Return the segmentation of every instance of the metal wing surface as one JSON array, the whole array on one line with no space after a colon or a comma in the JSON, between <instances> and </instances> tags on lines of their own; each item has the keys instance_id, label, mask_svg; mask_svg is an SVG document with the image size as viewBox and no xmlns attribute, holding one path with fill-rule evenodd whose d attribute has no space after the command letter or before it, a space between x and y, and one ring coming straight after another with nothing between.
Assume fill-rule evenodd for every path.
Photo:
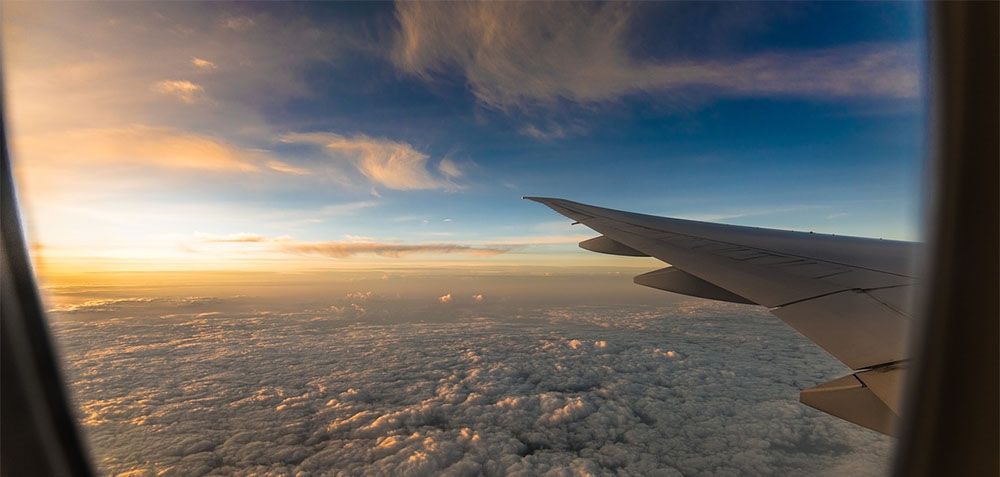
<instances>
[{"instance_id":1,"label":"metal wing surface","mask_svg":"<svg viewBox=\"0 0 1000 477\"><path fill-rule=\"evenodd\" d=\"M697 297L767 306L772 313L857 372L801 392L800 398L803 403L871 429L892 435L900 410L900 387L906 367L905 347L910 320L910 295L917 281L911 262L920 245L916 243L737 226L653 216L603 208L555 198L526 197L602 234L598 237L580 243L580 247L596 252L630 256L653 256L671 266L635 277L636 284Z\"/></svg>"}]
</instances>

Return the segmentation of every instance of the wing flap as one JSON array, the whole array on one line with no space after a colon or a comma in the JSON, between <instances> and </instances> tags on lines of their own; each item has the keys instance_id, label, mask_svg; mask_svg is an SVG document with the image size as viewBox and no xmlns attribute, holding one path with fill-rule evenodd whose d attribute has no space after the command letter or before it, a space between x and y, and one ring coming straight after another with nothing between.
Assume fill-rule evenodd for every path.
<instances>
[{"instance_id":1,"label":"wing flap","mask_svg":"<svg viewBox=\"0 0 1000 477\"><path fill-rule=\"evenodd\" d=\"M863 292L849 290L771 309L773 313L815 343L853 369L860 369L903 360L907 336L908 319Z\"/></svg>"},{"instance_id":2,"label":"wing flap","mask_svg":"<svg viewBox=\"0 0 1000 477\"><path fill-rule=\"evenodd\" d=\"M901 408L901 394L902 384L906 375L906 364L899 364L897 365L886 366L857 373L858 378L881 400L898 415Z\"/></svg>"},{"instance_id":3,"label":"wing flap","mask_svg":"<svg viewBox=\"0 0 1000 477\"><path fill-rule=\"evenodd\" d=\"M802 403L819 410L873 430L890 435L895 435L898 416L854 375L850 375L801 391L799 399Z\"/></svg>"},{"instance_id":4,"label":"wing flap","mask_svg":"<svg viewBox=\"0 0 1000 477\"><path fill-rule=\"evenodd\" d=\"M636 284L680 294L702 298L736 303L753 304L751 301L680 270L675 267L670 266L665 268L636 276L633 280Z\"/></svg>"},{"instance_id":5,"label":"wing flap","mask_svg":"<svg viewBox=\"0 0 1000 477\"><path fill-rule=\"evenodd\" d=\"M623 256L648 257L648 255L602 235L597 237L580 242L578 246L586 250L600 253Z\"/></svg>"}]
</instances>

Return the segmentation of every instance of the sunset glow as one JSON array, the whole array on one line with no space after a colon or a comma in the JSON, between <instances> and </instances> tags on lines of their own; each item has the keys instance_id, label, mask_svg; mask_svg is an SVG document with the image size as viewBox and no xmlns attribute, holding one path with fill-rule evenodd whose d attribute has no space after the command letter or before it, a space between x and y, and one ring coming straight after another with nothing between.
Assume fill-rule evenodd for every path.
<instances>
[{"instance_id":1,"label":"sunset glow","mask_svg":"<svg viewBox=\"0 0 1000 477\"><path fill-rule=\"evenodd\" d=\"M614 209L711 222L904 240L920 239L926 112L923 4L863 2L303 2L10 2L1 5L5 119L20 205L51 332L77 417L101 475L875 475L889 467L893 440L797 403L799 389L847 374L845 366L754 302L694 271L671 269L715 301L635 285L632 277L668 266L660 259L591 253L576 246L596 233L523 196L557 197ZM662 244L668 229L649 226L645 244ZM656 250L605 240L635 254L661 256Z\"/></svg>"},{"instance_id":2,"label":"sunset glow","mask_svg":"<svg viewBox=\"0 0 1000 477\"><path fill-rule=\"evenodd\" d=\"M455 23L476 30L498 22L512 27L504 35L537 45L540 64L524 61L522 50L490 43L473 60L453 45L479 41L468 29L429 29L443 5L408 4L369 12L395 26L362 41L362 28L332 5L313 16L293 11L186 5L108 5L13 3L5 5L4 37L14 159L34 249L42 271L370 268L405 266L645 266L577 252L573 244L592 235L517 199L526 194L564 195L661 214L850 234L913 238L916 209L909 200L916 143L899 143L919 122L911 111L920 94L919 72L912 66L919 47L905 38L848 42L792 52L778 45L728 53L729 60L679 61L668 51L662 59L639 59L621 43L628 29L643 26L624 5L568 9L570 21L549 40L534 37L556 8L539 7L534 18L512 23L515 9L485 4L454 9ZM858 137L867 151L857 158L851 142L814 150L808 138L747 147L756 132L733 130L723 143L699 140L713 111L735 101L746 108L765 99L841 108L841 120L821 112L815 137L841 135L855 123L894 124L882 138ZM690 134L649 136L643 123L601 118L595 110L621 109L637 94L669 97L658 122L668 129L701 123ZM846 177L805 172L801 167L826 168L821 156L856 165ZM466 77L471 94L460 107L446 72L452 64ZM801 185L773 192L774 174L805 174ZM638 178L621 167L640 159L653 162ZM716 193L691 195L693 185ZM834 200L846 186L857 193ZM530 86L518 78L540 74ZM584 177L574 164L589 165ZM578 54L580 64L563 63Z\"/></svg>"}]
</instances>

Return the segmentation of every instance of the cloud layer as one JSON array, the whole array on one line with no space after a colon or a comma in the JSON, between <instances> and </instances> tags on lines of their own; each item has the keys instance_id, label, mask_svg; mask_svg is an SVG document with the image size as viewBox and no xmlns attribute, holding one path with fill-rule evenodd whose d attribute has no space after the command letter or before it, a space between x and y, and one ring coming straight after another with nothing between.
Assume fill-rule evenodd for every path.
<instances>
[{"instance_id":1,"label":"cloud layer","mask_svg":"<svg viewBox=\"0 0 1000 477\"><path fill-rule=\"evenodd\" d=\"M465 307L430 297L427 309L363 293L351 293L320 307L274 312L236 298L194 304L167 300L117 302L115 311L94 306L88 313L58 314L54 324L87 434L103 471L180 475L231 474L530 475L611 475L830 474L875 475L885 470L890 440L803 406L796 401L797 389L844 373L837 363L766 313L752 308L693 301L674 307L577 307L522 309L471 302Z\"/></svg>"},{"instance_id":2,"label":"cloud layer","mask_svg":"<svg viewBox=\"0 0 1000 477\"><path fill-rule=\"evenodd\" d=\"M628 51L627 38L634 6L622 2L537 5L528 3L488 2L454 5L439 3L397 2L397 18L400 24L393 58L400 70L426 78L453 68L462 73L480 102L501 109L550 104L562 99L586 104L612 101L628 94L710 90L716 95L749 96L864 97L915 98L919 92L919 71L915 68L917 53L913 45L885 44L858 45L833 49L775 52L733 58L662 61L636 58Z\"/></svg>"}]
</instances>

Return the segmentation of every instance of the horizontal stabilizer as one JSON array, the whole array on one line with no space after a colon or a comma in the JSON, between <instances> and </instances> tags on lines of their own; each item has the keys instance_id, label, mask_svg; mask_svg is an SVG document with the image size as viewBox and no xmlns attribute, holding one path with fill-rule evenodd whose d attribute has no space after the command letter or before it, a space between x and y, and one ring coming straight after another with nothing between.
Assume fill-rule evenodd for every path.
<instances>
[{"instance_id":1,"label":"horizontal stabilizer","mask_svg":"<svg viewBox=\"0 0 1000 477\"><path fill-rule=\"evenodd\" d=\"M873 430L890 435L895 435L896 425L898 418L882 400L855 375L848 375L800 392L800 401L809 406L832 415Z\"/></svg>"},{"instance_id":2,"label":"horizontal stabilizer","mask_svg":"<svg viewBox=\"0 0 1000 477\"><path fill-rule=\"evenodd\" d=\"M614 255L641 257L648 257L648 255L609 238L605 236L601 236L583 241L578 244L583 249L595 252Z\"/></svg>"},{"instance_id":3,"label":"horizontal stabilizer","mask_svg":"<svg viewBox=\"0 0 1000 477\"><path fill-rule=\"evenodd\" d=\"M666 291L702 298L736 303L755 304L749 300L692 275L671 266L662 269L636 276L633 283Z\"/></svg>"}]
</instances>

